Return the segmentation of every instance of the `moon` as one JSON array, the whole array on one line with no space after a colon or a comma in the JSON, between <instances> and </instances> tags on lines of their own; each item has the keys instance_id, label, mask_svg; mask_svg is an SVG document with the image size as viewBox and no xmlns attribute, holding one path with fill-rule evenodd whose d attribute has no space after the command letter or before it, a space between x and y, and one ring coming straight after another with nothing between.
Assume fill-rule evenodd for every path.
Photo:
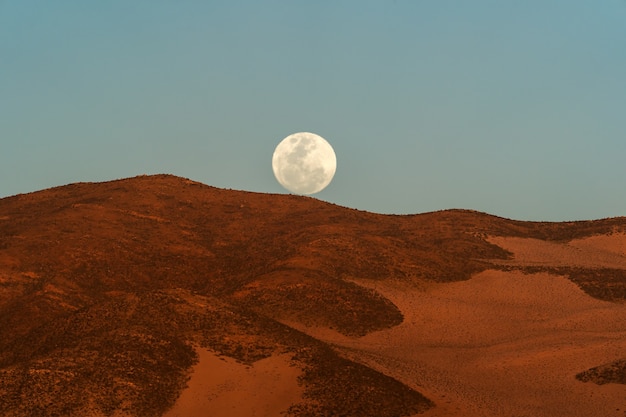
<instances>
[{"instance_id":1,"label":"moon","mask_svg":"<svg viewBox=\"0 0 626 417\"><path fill-rule=\"evenodd\" d=\"M289 135L280 142L275 149L272 160L272 168L277 181L285 188L295 194L308 195L319 192L329 185L336 171L336 155L331 145L323 138L317 134L306 132L300 132Z\"/></svg>"}]
</instances>

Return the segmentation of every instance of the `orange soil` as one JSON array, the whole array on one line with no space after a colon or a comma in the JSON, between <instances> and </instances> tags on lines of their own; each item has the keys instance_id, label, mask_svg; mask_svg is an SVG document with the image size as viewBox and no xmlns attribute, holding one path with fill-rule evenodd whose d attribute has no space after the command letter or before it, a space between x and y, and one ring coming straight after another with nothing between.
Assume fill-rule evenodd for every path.
<instances>
[{"instance_id":1,"label":"orange soil","mask_svg":"<svg viewBox=\"0 0 626 417\"><path fill-rule=\"evenodd\" d=\"M512 263L517 265L536 266L555 266L598 268L619 268L626 269L626 234L602 235L573 240L567 243L556 243L535 239L511 237L489 237L489 241L515 254L515 261L505 261L500 263Z\"/></svg>"},{"instance_id":2,"label":"orange soil","mask_svg":"<svg viewBox=\"0 0 626 417\"><path fill-rule=\"evenodd\" d=\"M571 279L587 288L624 300L623 274L608 269L626 270L626 218L560 224L517 222L471 211L453 210L410 216L385 216L337 207L313 199L221 190L171 176L150 176L98 184L76 184L0 200L0 323L3 367L0 384L10 402L0 400L1 414L34 415L52 398L53 414L82 413L72 405L79 397L95 408L153 415L172 404L182 385L192 356L184 342L199 340L226 355L242 351L243 358L262 357L276 344L273 322L262 315L291 318L328 327L304 329L348 356L418 389L437 404L426 417L625 416L626 385L582 383L573 376L582 371L626 356L626 303L605 302L589 297L565 277L555 275L579 268L589 275ZM283 356L264 359L249 367L200 350L200 362L170 415L278 415L303 396L297 383L298 370ZM329 327L354 335L396 324L397 312L359 288L338 278L357 277L361 285L373 287L396 304L406 318L401 325L360 338L341 336ZM238 298L238 290L258 289L255 282L277 273L284 279L248 298ZM498 270L502 264L545 272L534 274L489 270L470 276L486 266L479 258L490 258ZM337 395L322 393L315 399L349 401L352 386L335 383ZM515 254L514 260L482 240L485 234L544 237L552 241L510 237L489 237L491 242ZM333 375L315 362L317 385ZM287 349L305 342L280 333ZM560 239L610 232L615 233L556 243ZM66 368L77 373L61 381L49 375L68 375ZM248 336L260 342L247 351ZM248 314L263 309L257 321ZM228 342L214 335L236 336ZM359 404L349 404L349 410L358 410ZM413 284L394 282L394 277Z\"/></svg>"},{"instance_id":3,"label":"orange soil","mask_svg":"<svg viewBox=\"0 0 626 417\"><path fill-rule=\"evenodd\" d=\"M197 349L200 361L194 368L187 388L179 398L173 408L166 413L163 417L204 417L208 415L215 417L278 417L291 405L301 401L302 389L298 386L297 379L301 370L290 365L289 355L274 356L260 360L249 366L237 362L233 359L219 356L205 349Z\"/></svg>"},{"instance_id":4,"label":"orange soil","mask_svg":"<svg viewBox=\"0 0 626 417\"><path fill-rule=\"evenodd\" d=\"M333 344L348 356L396 378L421 392L434 401L438 406L422 415L426 417L499 417L510 416L555 417L624 416L626 409L626 386L613 384L597 385L578 381L574 375L591 367L623 357L626 350L626 305L602 301L590 297L565 277L545 273L529 274L489 270L478 274L468 281L440 284L426 284L419 289L389 282L379 282L370 285L395 303L405 315L405 321L397 327L373 333L361 338L349 338L327 330L309 328L304 330ZM515 253L515 262L596 266L626 267L624 253L626 234L582 239L565 244L548 243L534 239L492 238L493 242Z\"/></svg>"}]
</instances>

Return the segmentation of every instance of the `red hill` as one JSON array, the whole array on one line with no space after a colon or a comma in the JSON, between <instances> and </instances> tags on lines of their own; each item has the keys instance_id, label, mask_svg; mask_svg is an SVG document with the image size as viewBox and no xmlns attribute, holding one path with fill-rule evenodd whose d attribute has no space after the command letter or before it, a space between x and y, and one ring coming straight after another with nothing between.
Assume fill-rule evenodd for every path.
<instances>
[{"instance_id":1,"label":"red hill","mask_svg":"<svg viewBox=\"0 0 626 417\"><path fill-rule=\"evenodd\" d=\"M341 207L303 196L273 195L218 189L175 176L157 175L100 183L81 183L0 199L0 414L8 416L113 415L161 416L174 405L186 386L199 348L252 367L265 358L286 357L299 372L300 397L284 410L295 416L332 415L358 416L447 415L472 415L471 395L456 397L458 412L441 404L444 387L405 375L389 363L404 360L400 353L387 353L400 339L372 348L375 337L398 337L395 329L406 329L408 311L397 293L416 294L412 299L491 273L557 276L571 280L590 297L620 307L626 297L626 254L618 249L626 226L626 218L561 223L518 222L472 211L454 210L407 216L380 215ZM581 367L579 379L623 382L624 361L608 356L605 362L593 364L617 369L614 380L599 368ZM577 247L587 263L571 257ZM572 385L597 386L576 380L572 374ZM427 360L410 356L408 364ZM608 244L596 236L612 237ZM421 338L414 331L411 344ZM548 249L536 250L539 241Z\"/></svg>"}]
</instances>

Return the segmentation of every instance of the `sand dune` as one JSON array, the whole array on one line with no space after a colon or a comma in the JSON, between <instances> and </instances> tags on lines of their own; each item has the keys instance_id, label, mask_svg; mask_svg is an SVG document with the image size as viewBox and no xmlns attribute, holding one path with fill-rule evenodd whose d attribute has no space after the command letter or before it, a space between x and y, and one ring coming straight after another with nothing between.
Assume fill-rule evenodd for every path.
<instances>
[{"instance_id":1,"label":"sand dune","mask_svg":"<svg viewBox=\"0 0 626 417\"><path fill-rule=\"evenodd\" d=\"M626 350L626 305L603 301L590 297L566 277L544 273L528 274L518 271L486 270L466 281L440 284L426 282L420 287L392 281L377 282L358 280L359 284L373 288L396 304L405 316L401 325L357 338L344 336L328 328L306 327L293 321L288 324L332 344L344 355L394 377L433 399L438 406L421 415L428 417L506 417L510 416L555 417L624 416L626 412L626 386L611 384L600 386L575 380L576 374L593 366L624 357ZM575 266L620 268L626 266L626 234L617 234L579 239L566 243L548 242L536 239L492 237L490 241L514 253L513 265ZM198 382L191 380L189 389L181 398L176 406L220 407L224 410L234 402L198 402L191 393ZM226 395L253 395L252 385L237 382ZM274 380L285 388L292 386L296 373L291 376ZM227 365L220 359L208 359L204 353L204 364L220 362L224 373ZM237 376L236 364L231 364L228 371ZM297 389L290 398L297 399ZM235 376L223 376L227 380Z\"/></svg>"},{"instance_id":2,"label":"sand dune","mask_svg":"<svg viewBox=\"0 0 626 417\"><path fill-rule=\"evenodd\" d=\"M239 363L231 358L219 356L205 349L198 349L199 363L194 367L187 388L179 398L173 408L164 415L164 417L223 417L245 416L256 417L278 417L293 404L300 401L302 391L296 380L301 370L290 365L289 355L274 356L260 360L249 366Z\"/></svg>"},{"instance_id":3,"label":"sand dune","mask_svg":"<svg viewBox=\"0 0 626 417\"><path fill-rule=\"evenodd\" d=\"M377 290L397 304L405 315L405 322L394 328L374 333L358 339L309 330L342 349L346 355L395 377L433 399L439 405L424 416L484 416L585 417L598 415L623 417L626 404L626 387L620 386L585 384L575 379L575 374L593 366L622 357L626 351L626 306L600 301L589 297L566 278L547 274L526 275L520 272L506 272L489 270L477 275L469 281L434 285L423 291L397 285L377 284Z\"/></svg>"},{"instance_id":4,"label":"sand dune","mask_svg":"<svg viewBox=\"0 0 626 417\"><path fill-rule=\"evenodd\" d=\"M515 254L515 258L511 261L500 261L499 263L533 266L545 266L560 267L558 266L597 268L615 268L626 269L626 234L616 233L617 234L593 236L564 243L552 242L537 239L513 237L491 237L487 240Z\"/></svg>"},{"instance_id":5,"label":"sand dune","mask_svg":"<svg viewBox=\"0 0 626 417\"><path fill-rule=\"evenodd\" d=\"M626 412L626 386L613 384L600 386L575 380L576 374L590 367L623 357L626 350L626 305L607 302L590 297L565 277L545 273L527 274L517 271L486 270L467 281L441 284L426 284L421 289L387 281L368 284L399 306L406 319L401 325L356 339L319 329L304 330L335 345L349 357L395 377L433 399L438 406L422 415L429 417L452 417L473 416L496 417L512 416L555 417L624 416ZM547 264L576 263L589 267L617 267L622 265L625 234L584 239L564 244L549 243L533 239L491 238L492 242L514 251L516 263L543 262Z\"/></svg>"}]
</instances>

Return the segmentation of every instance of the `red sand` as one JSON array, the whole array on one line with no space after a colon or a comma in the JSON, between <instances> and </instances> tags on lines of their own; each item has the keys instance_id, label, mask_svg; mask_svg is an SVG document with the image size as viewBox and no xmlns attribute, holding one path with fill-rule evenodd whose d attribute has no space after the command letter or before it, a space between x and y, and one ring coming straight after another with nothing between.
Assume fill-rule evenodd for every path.
<instances>
[{"instance_id":1,"label":"red sand","mask_svg":"<svg viewBox=\"0 0 626 417\"><path fill-rule=\"evenodd\" d=\"M558 243L526 238L504 237L492 237L487 240L492 243L497 245L515 254L514 264L549 266L558 266L598 268L621 268L626 269L626 234L613 234L611 235L602 235L573 240L567 243Z\"/></svg>"},{"instance_id":2,"label":"red sand","mask_svg":"<svg viewBox=\"0 0 626 417\"><path fill-rule=\"evenodd\" d=\"M626 410L626 386L614 384L600 386L575 380L576 374L589 368L624 357L626 350L626 305L600 301L589 296L564 277L542 273L529 275L521 273L490 270L476 275L468 281L440 284L426 284L420 289L397 283L380 282L370 285L397 305L406 317L400 326L358 338L348 338L328 330L302 329L324 340L334 343L348 356L394 377L418 390L434 401L438 406L422 415L428 417L505 417L571 417L610 416L623 417ZM624 253L626 234L577 240L567 244L548 243L532 239L494 238L493 242L515 252L516 262L594 266L626 267Z\"/></svg>"},{"instance_id":3,"label":"red sand","mask_svg":"<svg viewBox=\"0 0 626 417\"><path fill-rule=\"evenodd\" d=\"M288 323L332 344L345 355L394 377L421 392L438 405L421 416L428 417L557 417L624 416L626 409L626 386L614 384L599 385L577 381L574 375L589 368L624 357L626 350L626 305L598 300L589 296L564 277L544 273L532 274L487 270L466 281L442 284L424 283L421 288L391 281L376 282L360 280L359 284L373 287L399 307L406 318L401 325L359 338L346 337L328 329L308 328L292 323ZM166 417L184 417L204 416L210 410L211 416L277 416L302 397L296 381L299 371L290 365L287 356L271 357L247 367L227 358L220 358L205 350L199 350L200 362L195 368L187 389ZM492 237L490 241L514 253L516 258L510 264L626 268L626 234L617 234L576 240L566 244L530 239Z\"/></svg>"},{"instance_id":4,"label":"red sand","mask_svg":"<svg viewBox=\"0 0 626 417\"><path fill-rule=\"evenodd\" d=\"M290 365L289 355L275 356L258 361L251 366L246 366L230 358L218 356L204 349L197 349L200 361L194 368L187 388L179 398L173 408L164 415L164 417L205 417L209 415L213 417L279 417L290 405L301 401L302 389L298 386L297 379L300 373L299 369Z\"/></svg>"}]
</instances>

